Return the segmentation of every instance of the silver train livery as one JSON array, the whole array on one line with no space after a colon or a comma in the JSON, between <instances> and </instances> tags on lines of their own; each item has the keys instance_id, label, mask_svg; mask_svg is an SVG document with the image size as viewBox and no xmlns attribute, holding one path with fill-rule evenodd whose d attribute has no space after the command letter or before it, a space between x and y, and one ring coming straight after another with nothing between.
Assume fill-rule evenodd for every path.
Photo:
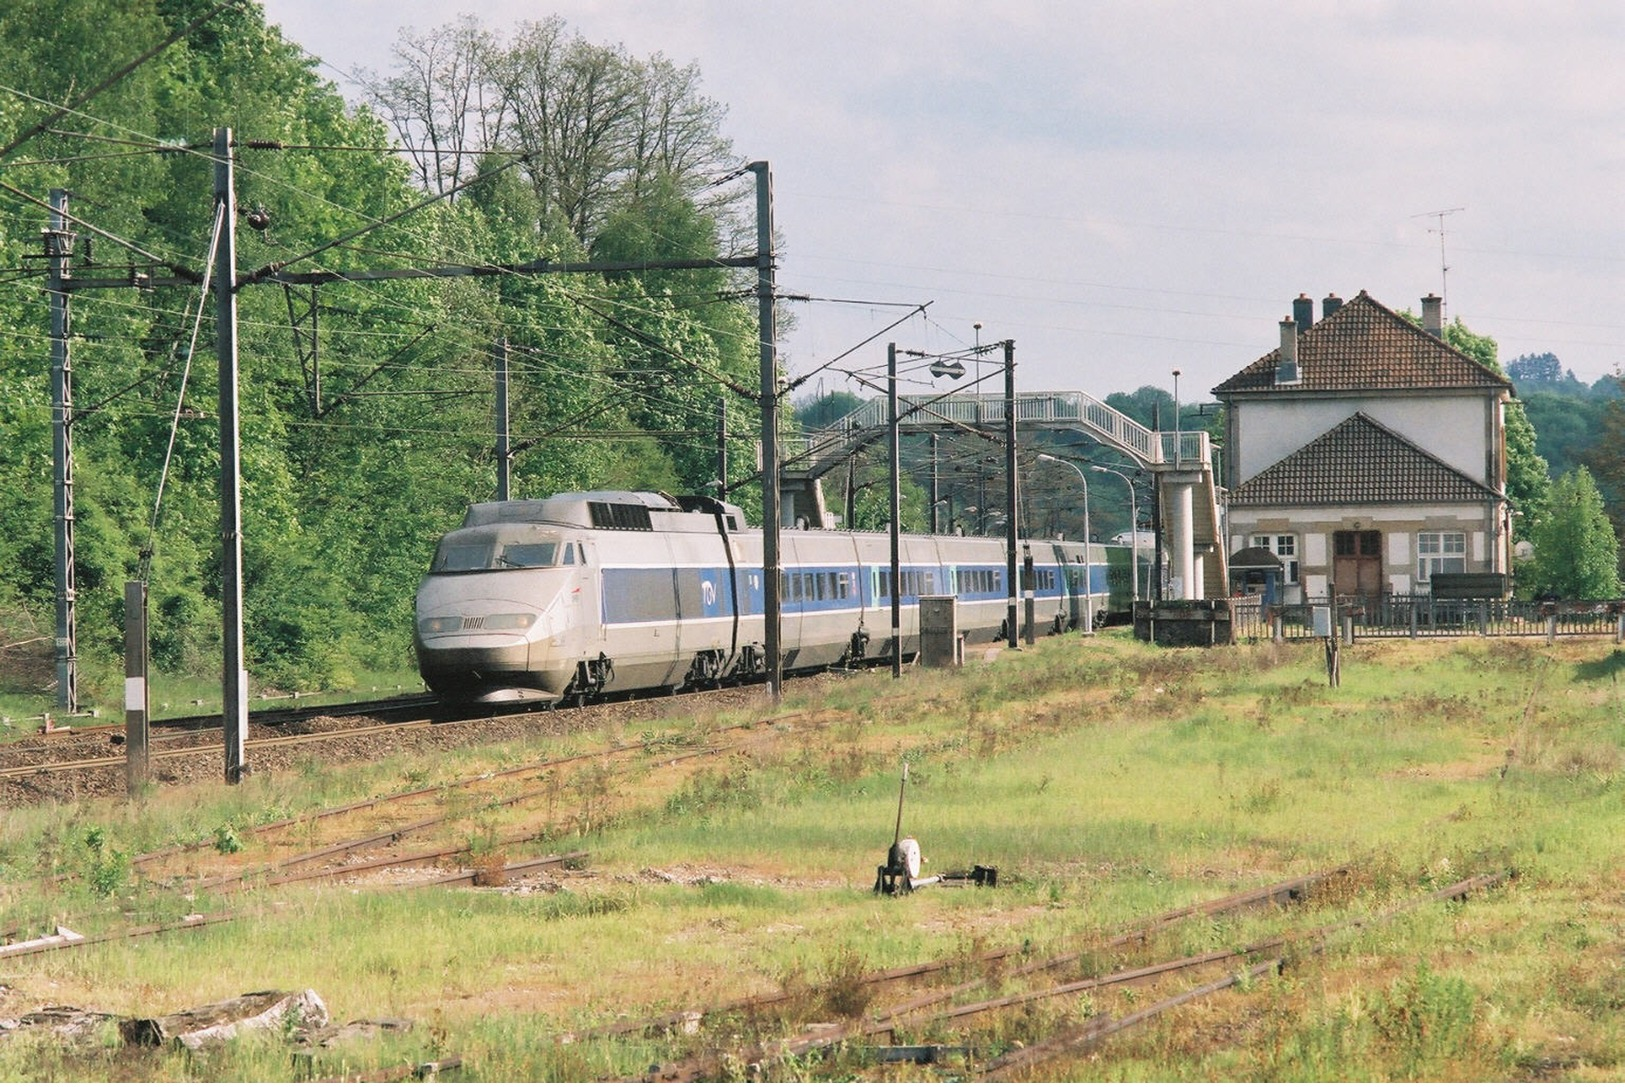
<instances>
[{"instance_id":1,"label":"silver train livery","mask_svg":"<svg viewBox=\"0 0 1625 1087\"><path fill-rule=\"evenodd\" d=\"M765 676L762 537L736 506L705 497L675 497L653 492L600 491L472 505L461 527L444 535L417 592L415 646L420 672L430 688L447 700L573 702L630 691L673 691ZM781 533L781 653L787 674L888 661L891 650L890 541L887 533L784 529ZM923 595L955 595L960 629L968 642L1003 637L1007 608L1005 540L981 537L903 535L900 539L901 642L905 659L918 650L918 598ZM1100 614L1127 610L1128 548L1090 544L1069 541L1027 540L1022 552L1032 555L1036 626L1052 633L1078 626L1088 607Z\"/></svg>"}]
</instances>

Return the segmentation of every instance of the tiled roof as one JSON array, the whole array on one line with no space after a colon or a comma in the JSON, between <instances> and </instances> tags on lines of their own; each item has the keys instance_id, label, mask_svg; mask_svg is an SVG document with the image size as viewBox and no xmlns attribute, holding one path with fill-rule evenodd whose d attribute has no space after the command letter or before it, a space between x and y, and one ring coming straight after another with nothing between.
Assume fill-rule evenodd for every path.
<instances>
[{"instance_id":1,"label":"tiled roof","mask_svg":"<svg viewBox=\"0 0 1625 1087\"><path fill-rule=\"evenodd\" d=\"M1276 371L1280 358L1279 346L1212 390L1214 394L1267 391L1280 393L1373 390L1511 388L1509 381L1382 305L1363 292L1299 334L1297 348L1300 381L1290 385L1276 385Z\"/></svg>"},{"instance_id":2,"label":"tiled roof","mask_svg":"<svg viewBox=\"0 0 1625 1087\"><path fill-rule=\"evenodd\" d=\"M1243 483L1228 494L1230 507L1333 506L1490 501L1498 497L1493 490L1477 482L1362 413L1356 413L1316 439Z\"/></svg>"}]
</instances>

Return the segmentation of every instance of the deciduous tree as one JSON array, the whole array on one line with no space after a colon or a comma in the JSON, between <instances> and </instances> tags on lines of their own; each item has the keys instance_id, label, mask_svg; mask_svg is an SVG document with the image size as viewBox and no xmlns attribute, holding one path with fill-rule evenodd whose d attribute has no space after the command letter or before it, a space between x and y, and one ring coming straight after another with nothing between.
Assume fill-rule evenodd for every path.
<instances>
[{"instance_id":1,"label":"deciduous tree","mask_svg":"<svg viewBox=\"0 0 1625 1087\"><path fill-rule=\"evenodd\" d=\"M1552 487L1549 508L1532 533L1534 556L1519 572L1520 585L1537 595L1576 600L1614 599L1620 596L1619 547L1615 532L1604 511L1602 498L1589 471L1583 466L1560 478Z\"/></svg>"}]
</instances>

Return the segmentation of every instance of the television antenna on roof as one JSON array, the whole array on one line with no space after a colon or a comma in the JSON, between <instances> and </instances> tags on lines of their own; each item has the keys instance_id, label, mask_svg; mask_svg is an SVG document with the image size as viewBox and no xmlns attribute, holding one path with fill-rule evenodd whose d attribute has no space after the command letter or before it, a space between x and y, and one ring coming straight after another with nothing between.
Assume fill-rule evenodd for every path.
<instances>
[{"instance_id":1,"label":"television antenna on roof","mask_svg":"<svg viewBox=\"0 0 1625 1087\"><path fill-rule=\"evenodd\" d=\"M1445 216L1466 210L1463 206L1412 215L1412 218L1438 218L1438 225L1436 229L1430 228L1429 233L1437 233L1440 241L1441 267L1441 328L1446 322L1448 300L1447 279L1449 270L1446 258L1445 239Z\"/></svg>"}]
</instances>

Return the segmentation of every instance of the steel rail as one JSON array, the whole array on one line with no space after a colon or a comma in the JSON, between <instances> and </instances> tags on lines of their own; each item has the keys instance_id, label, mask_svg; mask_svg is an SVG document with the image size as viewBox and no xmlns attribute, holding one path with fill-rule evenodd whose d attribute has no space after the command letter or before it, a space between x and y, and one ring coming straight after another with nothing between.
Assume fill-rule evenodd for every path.
<instances>
[{"instance_id":1,"label":"steel rail","mask_svg":"<svg viewBox=\"0 0 1625 1087\"><path fill-rule=\"evenodd\" d=\"M246 828L246 834L262 834L292 826L310 824L377 807L518 776L548 771L582 761L648 750L654 741L641 740L570 755L559 756L503 770L493 771L337 806L306 815L291 817ZM441 821L442 817L406 827L396 827L372 836L313 851L283 863L282 867L369 845ZM210 843L196 842L166 847L136 856L131 863L137 866L210 847ZM799 718L807 714L799 711L729 726L720 731L737 731ZM745 745L723 748L708 748L664 759L668 763ZM534 798L547 790L524 793L503 803L511 803Z\"/></svg>"},{"instance_id":2,"label":"steel rail","mask_svg":"<svg viewBox=\"0 0 1625 1087\"><path fill-rule=\"evenodd\" d=\"M349 739L395 731L411 731L445 724L433 718L415 722L378 724L325 732L259 738L246 741L245 747L249 749L263 749L312 743L338 739ZM109 756L17 767L0 768L0 779L13 779L67 771L126 766L127 756ZM172 759L187 756L203 756L215 754L223 750L223 744L205 744L150 752L150 757L156 759Z\"/></svg>"},{"instance_id":3,"label":"steel rail","mask_svg":"<svg viewBox=\"0 0 1625 1087\"><path fill-rule=\"evenodd\" d=\"M360 838L325 846L285 860L269 868L252 873L238 873L203 881L194 887L194 891L222 888L308 863L386 842L394 842L457 817L449 812L409 823L383 829ZM464 785L477 784L520 773L532 772L543 767L549 768L593 758L606 757L598 753L587 753L533 766L465 780ZM753 741L742 741L734 744L712 745L690 752L657 760L668 766L689 759L724 754L751 746ZM510 807L550 795L554 791L551 785L546 788L528 791L490 802L492 807ZM636 753L647 745L621 746L614 754ZM533 833L504 840L501 844L510 844L534 838ZM447 855L467 851L466 846L459 846L436 855ZM424 792L443 792L446 786L416 791L412 795ZM293 882L292 878L272 878L269 883ZM401 862L384 859L377 866ZM749 727L741 724L734 729Z\"/></svg>"},{"instance_id":4,"label":"steel rail","mask_svg":"<svg viewBox=\"0 0 1625 1087\"><path fill-rule=\"evenodd\" d=\"M1160 913L1083 951L1069 953L1018 968L1004 976L1013 977L1057 968L1077 960L1083 956L1145 940L1156 932L1188 917L1217 915L1270 901L1283 904L1298 900L1315 885L1352 871L1349 864L1324 870ZM970 965L995 962L1025 954L1022 946L1005 946L969 956L957 956L873 972L856 979L859 985L873 985L925 976ZM568 1035L570 1040L617 1036L636 1032L663 1029L680 1024L695 1014L688 1009ZM702 1011L701 1017L726 1014L788 1002L805 994L795 993L746 997ZM946 1000L985 983L979 980L925 996L907 1005L891 1009L888 1014L897 1014Z\"/></svg>"},{"instance_id":5,"label":"steel rail","mask_svg":"<svg viewBox=\"0 0 1625 1087\"><path fill-rule=\"evenodd\" d=\"M1103 1039L1174 1008L1248 980L1286 969L1288 956L1282 955L1253 965L1242 972L1225 976L1177 994L1118 1019L1102 1016L1091 1020L1081 1028L1007 1054L983 1066L977 1074L981 1078L1002 1079L997 1073L1018 1070L1096 1043ZM1372 916L1357 918L1322 927L1311 934L1305 953L1315 955L1323 953L1335 935L1388 919L1426 904L1447 899L1464 900L1472 893L1495 886L1516 875L1514 870L1474 876L1421 896L1413 898ZM1051 992L1032 994L1031 999L1040 999L1074 989L1064 986ZM1272 943L1287 944L1294 941L1283 938Z\"/></svg>"},{"instance_id":6,"label":"steel rail","mask_svg":"<svg viewBox=\"0 0 1625 1087\"><path fill-rule=\"evenodd\" d=\"M1210 952L954 1007L929 1011L921 1009L987 984L983 978L894 1007L878 1017L831 1030L827 1029L780 1041L773 1046L754 1045L743 1059L761 1062L798 1057L854 1038L886 1033L939 1020L960 1018L1080 992L1134 983L1270 951L1307 940L1307 954L1322 953L1334 934L1359 928L1431 902L1448 898L1463 899L1470 893L1497 884L1513 873L1503 872L1477 876L1412 899L1377 914L1324 925L1299 937L1279 936L1239 949ZM1116 1021L1100 1016L1054 1040L1007 1055L1001 1061L1030 1063L1103 1038L1168 1009L1252 977L1283 969L1287 957L1283 955L1203 985ZM1163 926L1160 922L1200 912L1211 917L1243 903L1270 900L1306 881L1295 880L1201 904L1219 909L1185 908L1161 915L1144 927L1116 938L1101 949L1140 939ZM682 1081L712 1077L719 1066L715 1058L701 1058L660 1069L658 1079ZM1079 952L1032 964L1005 975L1006 979L1049 970L1083 957ZM1316 874L1316 881L1347 871L1347 867ZM1004 1066L996 1060L982 1071L995 1071Z\"/></svg>"},{"instance_id":7,"label":"steel rail","mask_svg":"<svg viewBox=\"0 0 1625 1087\"><path fill-rule=\"evenodd\" d=\"M1085 949L1022 966L1003 975L1010 978L1056 969L1092 954L1148 940L1153 934L1181 920L1197 916L1210 917L1270 902L1287 903L1299 901L1312 886L1350 871L1350 865L1341 866L1169 910ZM971 964L992 962L1023 953L1020 947L1008 946L969 957L956 957L872 973L857 980L866 985L918 977ZM799 1055L856 1036L882 1032L891 1028L870 1029L873 1020L837 1030L781 1041L776 1050L764 1045L752 1048L747 1060L766 1061L781 1055ZM714 1058L697 1058L664 1067L651 1077L666 1081L689 1081L716 1078L721 1064ZM986 978L981 978L924 996L889 1009L882 1018L894 1018L943 1002L986 985ZM673 1026L693 1018L693 1012L677 1012L640 1023L622 1024L603 1030L574 1035L570 1039L620 1035L637 1030ZM700 1018L786 1002L804 994L782 994L769 997L744 999L701 1013ZM917 1018L931 1019L935 1013Z\"/></svg>"}]
</instances>

